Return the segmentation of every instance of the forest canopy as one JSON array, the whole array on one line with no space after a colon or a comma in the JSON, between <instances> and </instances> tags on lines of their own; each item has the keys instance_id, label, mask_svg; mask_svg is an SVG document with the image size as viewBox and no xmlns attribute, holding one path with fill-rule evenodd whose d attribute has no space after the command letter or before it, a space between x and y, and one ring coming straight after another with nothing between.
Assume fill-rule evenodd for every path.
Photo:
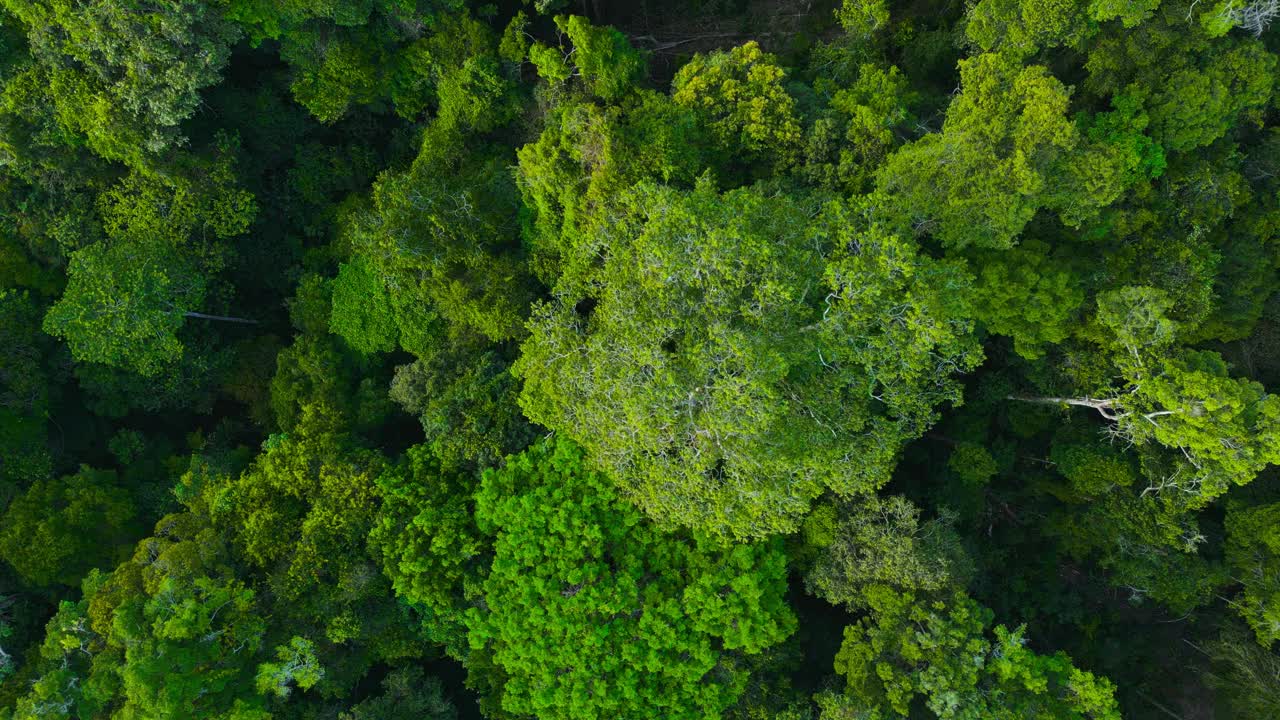
<instances>
[{"instance_id":1,"label":"forest canopy","mask_svg":"<svg viewBox=\"0 0 1280 720\"><path fill-rule=\"evenodd\" d=\"M0 0L0 720L684 720L1223 720L1280 718L1280 395L1280 181L1280 4L1275 0L634 0L217 0Z\"/></svg>"}]
</instances>

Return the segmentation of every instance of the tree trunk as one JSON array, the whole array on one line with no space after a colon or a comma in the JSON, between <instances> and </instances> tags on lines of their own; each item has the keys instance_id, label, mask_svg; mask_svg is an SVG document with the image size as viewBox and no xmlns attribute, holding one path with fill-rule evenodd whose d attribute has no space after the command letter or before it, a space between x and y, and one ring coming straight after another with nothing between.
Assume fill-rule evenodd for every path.
<instances>
[{"instance_id":1,"label":"tree trunk","mask_svg":"<svg viewBox=\"0 0 1280 720\"><path fill-rule=\"evenodd\" d=\"M246 324L259 324L256 320L227 316L212 315L196 312L185 312L183 316L219 321Z\"/></svg>"}]
</instances>

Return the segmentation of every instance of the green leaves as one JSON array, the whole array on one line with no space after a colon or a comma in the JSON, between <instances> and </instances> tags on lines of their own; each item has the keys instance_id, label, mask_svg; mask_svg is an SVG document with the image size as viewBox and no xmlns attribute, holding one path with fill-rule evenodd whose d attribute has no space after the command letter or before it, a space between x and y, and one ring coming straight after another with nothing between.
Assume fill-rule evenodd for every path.
<instances>
[{"instance_id":1,"label":"green leaves","mask_svg":"<svg viewBox=\"0 0 1280 720\"><path fill-rule=\"evenodd\" d=\"M1165 316L1173 301L1166 294L1154 288L1128 287L1102 294L1098 300L1098 321L1109 331L1102 341L1111 349L1125 389L1116 399L1104 400L1097 406L1104 416L1117 423L1118 433L1136 445L1152 442L1174 451L1172 464L1154 464L1149 490L1187 508L1199 509L1234 485L1248 483L1268 465L1280 463L1280 398L1269 395L1259 383L1229 376L1227 365L1217 352L1172 349L1178 326Z\"/></svg>"},{"instance_id":2,"label":"green leaves","mask_svg":"<svg viewBox=\"0 0 1280 720\"><path fill-rule=\"evenodd\" d=\"M985 52L998 51L1022 58L1039 50L1060 46L1078 46L1098 29L1089 21L1082 3L1072 0L1037 0L1033 2L1012 2L1008 0L982 0L970 8L965 32L969 40Z\"/></svg>"},{"instance_id":3,"label":"green leaves","mask_svg":"<svg viewBox=\"0 0 1280 720\"><path fill-rule=\"evenodd\" d=\"M265 629L254 591L230 575L223 543L209 528L206 518L185 514L165 517L156 527L157 536L141 542L133 558L109 574L91 573L84 583L84 599L77 603L63 602L46 635L38 679L17 705L15 718L96 717L108 713L115 717L178 720L192 715L229 720L253 709L261 709L261 701L251 694L253 661Z\"/></svg>"},{"instance_id":4,"label":"green leaves","mask_svg":"<svg viewBox=\"0 0 1280 720\"><path fill-rule=\"evenodd\" d=\"M1233 575L1243 587L1243 591L1233 606L1251 627L1258 643L1264 647L1271 647L1280 636L1280 576L1276 573L1280 565L1280 504L1272 503L1249 507L1239 503L1229 503L1226 522L1227 537L1226 552Z\"/></svg>"},{"instance_id":5,"label":"green leaves","mask_svg":"<svg viewBox=\"0 0 1280 720\"><path fill-rule=\"evenodd\" d=\"M309 689L324 676L324 670L316 658L314 643L304 638L294 636L287 645L279 646L276 651L277 662L259 665L256 683L259 692L285 698L291 693L293 683L303 690Z\"/></svg>"},{"instance_id":6,"label":"green leaves","mask_svg":"<svg viewBox=\"0 0 1280 720\"><path fill-rule=\"evenodd\" d=\"M904 227L926 230L950 247L1008 248L1039 207L1059 204L1050 198L1049 175L1069 166L1068 156L1079 144L1078 130L1066 117L1071 92L1042 66L1024 66L1004 55L985 53L960 62L962 92L951 103L942 133L927 135L893 154L877 175L877 187L886 194L883 212Z\"/></svg>"},{"instance_id":7,"label":"green leaves","mask_svg":"<svg viewBox=\"0 0 1280 720\"><path fill-rule=\"evenodd\" d=\"M380 695L366 699L339 716L339 720L396 720L407 715L418 720L454 720L457 715L455 708L444 695L441 684L435 677L426 677L420 669L411 666L394 670L385 677L382 683L384 692Z\"/></svg>"},{"instance_id":8,"label":"green leaves","mask_svg":"<svg viewBox=\"0 0 1280 720\"><path fill-rule=\"evenodd\" d=\"M955 264L917 257L914 246L876 227L859 233L853 212L832 205L819 223L807 218L816 208L751 187L719 195L705 181L692 193L639 184L620 199L620 214L565 258L556 300L537 309L514 372L526 380L520 403L532 420L569 434L654 520L743 539L793 529L811 500L828 487L844 495L870 491L884 483L899 443L924 431L938 402L959 400L950 376L977 361L977 347L968 336L967 278ZM860 458L854 467L842 467L849 457Z\"/></svg>"},{"instance_id":9,"label":"green leaves","mask_svg":"<svg viewBox=\"0 0 1280 720\"><path fill-rule=\"evenodd\" d=\"M193 161L179 173L167 177L134 171L98 198L107 238L71 252L67 287L45 317L44 330L67 341L76 360L130 369L152 378L172 369L183 357L185 344L177 335L188 317L245 323L252 321L200 313L224 259L225 248L215 241L244 233L257 211L253 196L238 187L233 165L235 142L221 138L214 158Z\"/></svg>"},{"instance_id":10,"label":"green leaves","mask_svg":"<svg viewBox=\"0 0 1280 720\"><path fill-rule=\"evenodd\" d=\"M66 340L77 360L130 368L144 375L155 375L182 357L184 346L176 334L185 321L186 314L199 308L204 300L205 280L188 261L169 247L159 242L123 241L96 244L74 252L68 269L69 281L61 299L52 306L44 321L44 331Z\"/></svg>"},{"instance_id":11,"label":"green leaves","mask_svg":"<svg viewBox=\"0 0 1280 720\"><path fill-rule=\"evenodd\" d=\"M916 696L923 696L925 706L940 720L1008 719L1035 717L1116 720L1120 717L1112 683L1073 666L1066 655L1041 656L1026 648L1023 627L1011 632L1003 626L994 627L994 642L985 635L992 618L991 612L959 592L932 601L909 593L901 594L880 586L867 593L873 614L858 624L846 627L844 641L834 663L848 685L842 700L846 707L907 717Z\"/></svg>"},{"instance_id":12,"label":"green leaves","mask_svg":"<svg viewBox=\"0 0 1280 720\"><path fill-rule=\"evenodd\" d=\"M1209 41L1198 33L1187 33L1183 18L1148 23L1142 33L1125 33L1098 42L1085 66L1089 72L1088 85L1095 90L1115 95L1128 95L1140 100L1150 117L1152 138L1170 151L1184 152L1207 146L1228 132L1242 114L1254 112L1266 105L1272 93L1271 78L1277 60L1255 40Z\"/></svg>"},{"instance_id":13,"label":"green leaves","mask_svg":"<svg viewBox=\"0 0 1280 720\"><path fill-rule=\"evenodd\" d=\"M346 340L351 347L362 353L388 352L397 349L400 332L395 322L394 311L385 286L362 256L357 256L349 263L342 264L333 285L332 313L329 326L331 331Z\"/></svg>"},{"instance_id":14,"label":"green leaves","mask_svg":"<svg viewBox=\"0 0 1280 720\"><path fill-rule=\"evenodd\" d=\"M1078 286L1078 280L1066 258L1050 256L1050 247L1042 242L1030 240L1013 249L975 254L973 266L977 269L974 309L979 320L990 332L1013 337L1016 352L1024 358L1035 359L1043 354L1045 345L1060 343L1069 336L1071 324L1084 300L1084 294Z\"/></svg>"},{"instance_id":15,"label":"green leaves","mask_svg":"<svg viewBox=\"0 0 1280 720\"><path fill-rule=\"evenodd\" d=\"M403 348L420 355L430 355L432 321L439 315L455 330L477 332L497 342L519 336L531 291L515 236L516 191L500 156L483 147L473 152L456 130L442 124L426 136L418 159L407 173L385 173L374 186L374 206L351 215L348 230L356 257L340 277L334 300L335 330L348 337L356 348L387 349L396 336L389 326L389 313L400 330L399 341Z\"/></svg>"},{"instance_id":16,"label":"green leaves","mask_svg":"<svg viewBox=\"0 0 1280 720\"><path fill-rule=\"evenodd\" d=\"M696 56L680 69L673 81L672 96L677 104L693 109L719 142L722 151L732 156L740 153L751 159L758 159L784 166L793 160L801 137L800 127L795 115L795 101L784 88L785 71L777 65L775 57L762 51L756 42L752 41L728 51Z\"/></svg>"},{"instance_id":17,"label":"green leaves","mask_svg":"<svg viewBox=\"0 0 1280 720\"><path fill-rule=\"evenodd\" d=\"M641 55L631 47L624 34L610 27L594 27L584 17L576 16L556 17L556 25L568 36L574 47L572 60L591 92L607 102L616 101L633 88L635 83L645 72L645 63Z\"/></svg>"},{"instance_id":18,"label":"green leaves","mask_svg":"<svg viewBox=\"0 0 1280 720\"><path fill-rule=\"evenodd\" d=\"M1280 262L1280 136L1275 128L1274 36L1246 37L1266 7L1087 0L979 0L966 4L833 0L793 12L746 0L583 1L576 17L565 0L469 3L464 0L2 0L0 39L0 586L22 588L0 625L0 718L270 720L454 717L444 687L492 717L884 720L920 716L968 720L1115 719L1117 690L1082 666L1113 672L1126 706L1174 695L1189 707L1211 704L1197 676L1207 651L1224 684L1222 712L1267 717L1274 689L1265 653L1205 645L1205 630L1231 609L1260 651L1280 637L1274 467L1280 460L1275 272ZM427 677L442 652L466 671L468 692ZM186 510L131 544L175 494ZM833 618L849 632L830 678Z\"/></svg>"},{"instance_id":19,"label":"green leaves","mask_svg":"<svg viewBox=\"0 0 1280 720\"><path fill-rule=\"evenodd\" d=\"M451 468L499 465L503 457L526 447L536 435L534 429L519 410L519 382L510 374L510 363L496 352L477 348L478 343L458 340L432 349L431 353L410 364L397 368L388 394L406 411L420 418L427 445L445 466Z\"/></svg>"},{"instance_id":20,"label":"green leaves","mask_svg":"<svg viewBox=\"0 0 1280 720\"><path fill-rule=\"evenodd\" d=\"M513 371L526 380L521 404L533 420L565 432L591 450L596 460L656 518L734 534L762 534L777 516L793 515L800 497L756 499L732 488L737 483L780 486L783 460L763 448L787 439L780 415L787 412L778 387L799 347L787 341L815 312L801 302L805 271L813 282L821 258L801 237L805 223L800 207L787 201L766 200L759 192L742 190L720 198L707 184L688 196L657 186L639 186L624 200L629 215L595 239L606 262L599 270L584 264L589 255L575 254L560 284L572 293L538 309L530 326L532 335ZM588 318L578 309L592 306Z\"/></svg>"},{"instance_id":21,"label":"green leaves","mask_svg":"<svg viewBox=\"0 0 1280 720\"><path fill-rule=\"evenodd\" d=\"M186 141L177 126L195 112L203 89L217 82L240 32L222 17L220 9L195 2L161 2L121 3L110 0L82 3L43 0L35 2L15 1L5 5L26 24L33 55L54 70L52 80L59 119L64 126L85 136L93 150L104 157L142 167Z\"/></svg>"},{"instance_id":22,"label":"green leaves","mask_svg":"<svg viewBox=\"0 0 1280 720\"><path fill-rule=\"evenodd\" d=\"M865 607L876 586L888 586L910 592L932 592L963 585L972 569L953 527L954 518L947 516L921 522L919 509L900 495L886 498L874 497L844 505L835 524L823 538L810 538L819 549L817 558L805 577L806 590L832 604Z\"/></svg>"},{"instance_id":23,"label":"green leaves","mask_svg":"<svg viewBox=\"0 0 1280 720\"><path fill-rule=\"evenodd\" d=\"M483 602L467 612L470 647L490 654L506 675L501 694L503 710L546 718L651 717L655 707L671 718L699 718L718 714L731 706L743 689L747 677L735 661L736 651L755 653L788 637L796 622L784 602L785 564L779 543L723 547L668 535L643 522L639 513L620 501L607 480L583 467L582 452L565 440L546 441L511 459L503 470L486 472L476 499L476 518L481 530L493 537L493 564L481 587Z\"/></svg>"},{"instance_id":24,"label":"green leaves","mask_svg":"<svg viewBox=\"0 0 1280 720\"><path fill-rule=\"evenodd\" d=\"M133 534L135 507L128 493L118 485L114 471L99 471L83 466L78 473L55 479L40 479L12 502L0 520L0 557L12 565L27 582L36 586L47 586L57 583L74 587L89 570L96 567L108 569L128 554L127 547L137 536Z\"/></svg>"},{"instance_id":25,"label":"green leaves","mask_svg":"<svg viewBox=\"0 0 1280 720\"><path fill-rule=\"evenodd\" d=\"M376 481L383 505L376 526L372 528L369 537L370 548L380 556L384 572L391 582L396 594L422 613L424 630L429 638L441 644L455 657L465 657L466 641L463 617L473 580L484 572L489 547L476 528L472 502L473 484L459 474L442 470L438 461L427 447L416 446L409 449L402 460L382 473Z\"/></svg>"}]
</instances>

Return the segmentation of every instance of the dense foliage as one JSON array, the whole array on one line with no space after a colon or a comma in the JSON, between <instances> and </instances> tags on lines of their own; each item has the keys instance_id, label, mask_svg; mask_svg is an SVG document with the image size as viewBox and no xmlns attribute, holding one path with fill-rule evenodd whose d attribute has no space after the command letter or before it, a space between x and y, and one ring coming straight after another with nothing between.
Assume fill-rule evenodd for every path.
<instances>
[{"instance_id":1,"label":"dense foliage","mask_svg":"<svg viewBox=\"0 0 1280 720\"><path fill-rule=\"evenodd\" d=\"M971 0L961 3L872 0L218 0L0 0L0 720L517 720L1266 719L1280 716L1280 395L1280 243L1280 5L1274 0Z\"/></svg>"}]
</instances>

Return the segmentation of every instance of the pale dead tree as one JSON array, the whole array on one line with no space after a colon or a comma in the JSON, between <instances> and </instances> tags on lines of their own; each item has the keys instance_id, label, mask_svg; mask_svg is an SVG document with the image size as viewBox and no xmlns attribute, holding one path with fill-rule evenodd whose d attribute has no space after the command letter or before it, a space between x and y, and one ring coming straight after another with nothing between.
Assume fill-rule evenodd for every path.
<instances>
[{"instance_id":1,"label":"pale dead tree","mask_svg":"<svg viewBox=\"0 0 1280 720\"><path fill-rule=\"evenodd\" d=\"M1259 37L1275 18L1280 15L1280 0L1256 0L1246 3L1240 3L1233 0L1223 6L1220 16L1228 20L1235 26L1250 32Z\"/></svg>"}]
</instances>

